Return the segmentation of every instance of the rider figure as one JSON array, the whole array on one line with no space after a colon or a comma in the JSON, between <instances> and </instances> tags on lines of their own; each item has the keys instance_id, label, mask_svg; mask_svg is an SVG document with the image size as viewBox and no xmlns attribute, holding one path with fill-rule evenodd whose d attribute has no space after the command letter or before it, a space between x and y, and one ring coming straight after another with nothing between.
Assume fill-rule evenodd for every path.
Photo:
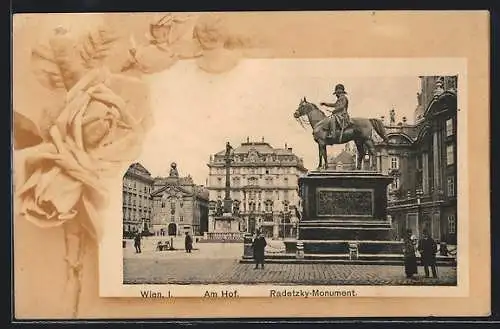
<instances>
[{"instance_id":1,"label":"rider figure","mask_svg":"<svg viewBox=\"0 0 500 329\"><path fill-rule=\"evenodd\" d=\"M335 135L336 123L338 121L341 127L341 129L345 129L350 123L350 119L347 111L348 109L348 98L347 100L345 89L343 84L337 84L334 91L334 95L336 95L337 99L335 103L327 103L323 102L319 105L335 108L331 112L331 119L329 122L327 138L334 138Z\"/></svg>"}]
</instances>

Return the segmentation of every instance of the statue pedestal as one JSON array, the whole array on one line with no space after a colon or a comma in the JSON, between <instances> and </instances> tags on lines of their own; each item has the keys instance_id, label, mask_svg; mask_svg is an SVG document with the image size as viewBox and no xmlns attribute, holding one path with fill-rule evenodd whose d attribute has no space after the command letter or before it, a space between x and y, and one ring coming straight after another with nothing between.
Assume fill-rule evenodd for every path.
<instances>
[{"instance_id":1,"label":"statue pedestal","mask_svg":"<svg viewBox=\"0 0 500 329\"><path fill-rule=\"evenodd\" d=\"M245 233L240 231L240 218L235 216L230 213L225 213L221 216L214 216L211 221L214 225L209 228L209 230L206 235L205 242L242 242Z\"/></svg>"},{"instance_id":2,"label":"statue pedestal","mask_svg":"<svg viewBox=\"0 0 500 329\"><path fill-rule=\"evenodd\" d=\"M303 217L299 225L298 239L303 245L304 259L327 258L362 261L367 260L392 261L396 259L399 263L402 259L402 243L398 241L393 241L391 225L387 218L387 186L393 181L389 176L370 171L313 171L299 179L303 203ZM286 245L287 253L297 253L296 242L288 241Z\"/></svg>"}]
</instances>

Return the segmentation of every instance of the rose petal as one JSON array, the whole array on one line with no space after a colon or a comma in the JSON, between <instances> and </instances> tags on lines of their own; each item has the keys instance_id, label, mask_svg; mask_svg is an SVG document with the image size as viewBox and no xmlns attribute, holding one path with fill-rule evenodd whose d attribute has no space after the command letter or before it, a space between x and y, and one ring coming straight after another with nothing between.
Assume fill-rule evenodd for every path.
<instances>
[{"instance_id":1,"label":"rose petal","mask_svg":"<svg viewBox=\"0 0 500 329\"><path fill-rule=\"evenodd\" d=\"M81 182L70 177L63 172L59 171L55 177L51 177L51 182L46 187L41 194L35 193L36 203L40 205L45 202L51 203L60 214L64 214L69 212L73 209L80 198L82 193L82 184Z\"/></svg>"}]
</instances>

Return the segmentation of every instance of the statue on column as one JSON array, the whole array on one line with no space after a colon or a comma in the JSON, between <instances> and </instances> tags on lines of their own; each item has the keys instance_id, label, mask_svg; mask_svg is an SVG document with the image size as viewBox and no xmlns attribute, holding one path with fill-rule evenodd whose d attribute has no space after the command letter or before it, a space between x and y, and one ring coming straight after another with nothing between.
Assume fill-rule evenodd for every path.
<instances>
[{"instance_id":1,"label":"statue on column","mask_svg":"<svg viewBox=\"0 0 500 329\"><path fill-rule=\"evenodd\" d=\"M232 147L229 142L226 142L226 149L225 156L228 157L231 155L231 152L233 148Z\"/></svg>"}]
</instances>

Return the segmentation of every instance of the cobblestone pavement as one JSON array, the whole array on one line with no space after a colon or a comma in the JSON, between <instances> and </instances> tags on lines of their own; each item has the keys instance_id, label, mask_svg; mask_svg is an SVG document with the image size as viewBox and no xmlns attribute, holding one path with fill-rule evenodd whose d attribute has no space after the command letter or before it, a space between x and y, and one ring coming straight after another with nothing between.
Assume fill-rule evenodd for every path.
<instances>
[{"instance_id":1,"label":"cobblestone pavement","mask_svg":"<svg viewBox=\"0 0 500 329\"><path fill-rule=\"evenodd\" d=\"M124 250L124 284L131 284L234 284L277 284L343 285L456 285L456 267L442 267L438 269L439 279L423 278L423 268L419 266L419 273L414 280L405 278L403 266L332 264L266 264L265 269L254 269L254 264L242 264L238 262L242 254L242 245L224 244L198 244L199 249L187 254L182 250L163 252L156 252L150 248L143 248L144 252L136 255L131 246Z\"/></svg>"}]
</instances>

